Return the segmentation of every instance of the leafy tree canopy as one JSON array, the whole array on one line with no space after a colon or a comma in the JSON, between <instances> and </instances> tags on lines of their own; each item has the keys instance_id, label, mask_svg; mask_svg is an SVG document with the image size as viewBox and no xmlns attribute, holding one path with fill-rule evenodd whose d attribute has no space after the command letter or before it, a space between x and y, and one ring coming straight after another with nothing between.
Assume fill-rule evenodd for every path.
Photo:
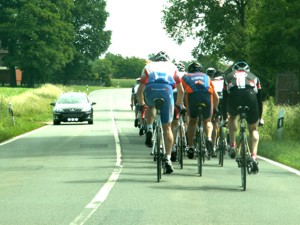
<instances>
[{"instance_id":1,"label":"leafy tree canopy","mask_svg":"<svg viewBox=\"0 0 300 225\"><path fill-rule=\"evenodd\" d=\"M186 37L192 37L199 40L198 46L194 46L193 55L197 58L202 56L214 54L219 56L219 58L225 57L232 60L245 58L245 44L247 41L247 36L245 35L246 17L245 15L247 7L249 7L251 0L226 0L222 1L210 0L203 1L193 0L168 0L168 3L163 11L164 15L162 20L166 28L167 33L180 44L184 41Z\"/></svg>"}]
</instances>

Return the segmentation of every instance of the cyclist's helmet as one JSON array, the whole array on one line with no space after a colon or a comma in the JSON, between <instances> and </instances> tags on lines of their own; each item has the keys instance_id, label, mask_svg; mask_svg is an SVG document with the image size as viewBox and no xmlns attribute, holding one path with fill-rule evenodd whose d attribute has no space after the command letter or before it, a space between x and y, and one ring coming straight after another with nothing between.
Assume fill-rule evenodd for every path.
<instances>
[{"instance_id":1,"label":"cyclist's helmet","mask_svg":"<svg viewBox=\"0 0 300 225\"><path fill-rule=\"evenodd\" d=\"M169 61L170 59L167 53L163 51L161 51L155 55L153 59L153 61Z\"/></svg>"},{"instance_id":2,"label":"cyclist's helmet","mask_svg":"<svg viewBox=\"0 0 300 225\"><path fill-rule=\"evenodd\" d=\"M185 65L181 62L177 62L179 63L175 63L176 67L177 67L179 72L185 72Z\"/></svg>"},{"instance_id":3,"label":"cyclist's helmet","mask_svg":"<svg viewBox=\"0 0 300 225\"><path fill-rule=\"evenodd\" d=\"M188 73L202 72L202 65L200 63L195 62L191 63L188 67Z\"/></svg>"},{"instance_id":4,"label":"cyclist's helmet","mask_svg":"<svg viewBox=\"0 0 300 225\"><path fill-rule=\"evenodd\" d=\"M215 77L220 77L218 76L224 77L224 74L222 70L217 70L215 73Z\"/></svg>"},{"instance_id":5,"label":"cyclist's helmet","mask_svg":"<svg viewBox=\"0 0 300 225\"><path fill-rule=\"evenodd\" d=\"M242 70L248 72L250 72L250 68L248 64L246 62L240 61L241 62L236 62L232 67L232 69L233 71L238 70Z\"/></svg>"},{"instance_id":6,"label":"cyclist's helmet","mask_svg":"<svg viewBox=\"0 0 300 225\"><path fill-rule=\"evenodd\" d=\"M214 78L216 74L216 69L215 69L211 67L206 70L206 74L211 77Z\"/></svg>"}]
</instances>

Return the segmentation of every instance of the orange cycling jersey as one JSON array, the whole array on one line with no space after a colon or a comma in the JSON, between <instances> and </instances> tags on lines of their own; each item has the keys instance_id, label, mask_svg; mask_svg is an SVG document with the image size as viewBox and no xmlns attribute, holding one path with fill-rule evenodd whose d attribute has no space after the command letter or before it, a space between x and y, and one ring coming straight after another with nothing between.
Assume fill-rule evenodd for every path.
<instances>
[{"instance_id":1,"label":"orange cycling jersey","mask_svg":"<svg viewBox=\"0 0 300 225\"><path fill-rule=\"evenodd\" d=\"M182 83L185 90L187 94L195 92L203 91L208 92L212 94L214 90L214 86L213 83L209 77L209 76L203 73L199 72L195 73L193 73L185 74L182 78Z\"/></svg>"}]
</instances>

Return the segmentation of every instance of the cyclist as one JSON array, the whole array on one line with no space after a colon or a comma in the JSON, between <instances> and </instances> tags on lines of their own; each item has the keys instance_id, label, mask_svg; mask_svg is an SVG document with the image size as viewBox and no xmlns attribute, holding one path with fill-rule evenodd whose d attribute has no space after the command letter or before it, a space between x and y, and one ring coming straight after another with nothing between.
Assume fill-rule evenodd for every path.
<instances>
[{"instance_id":1,"label":"cyclist","mask_svg":"<svg viewBox=\"0 0 300 225\"><path fill-rule=\"evenodd\" d=\"M188 126L187 130L188 140L188 149L187 154L189 159L193 159L195 150L193 143L193 141L197 127L198 110L197 105L199 103L203 103L206 105L202 113L203 121L204 126L207 138L206 143L208 149L211 153L213 149L213 144L211 139L213 126L212 125L211 120L213 113L213 109L217 110L219 99L218 95L215 90L212 82L208 75L202 72L202 65L196 62L192 62L188 67L188 73L182 77L182 83L185 90L185 101L189 118Z\"/></svg>"},{"instance_id":2,"label":"cyclist","mask_svg":"<svg viewBox=\"0 0 300 225\"><path fill-rule=\"evenodd\" d=\"M137 92L140 82L140 78L138 78L135 80L136 82L133 86L131 92L131 102L130 107L131 105L131 109L132 111L134 106L135 108L135 115L134 126L137 127L138 127L139 123L138 125L138 120L137 116L138 114L138 110L137 103L138 105L137 96Z\"/></svg>"},{"instance_id":3,"label":"cyclist","mask_svg":"<svg viewBox=\"0 0 300 225\"><path fill-rule=\"evenodd\" d=\"M181 109L177 107L174 107L174 115L173 120L171 124L172 132L173 132L173 136L175 139L176 135L176 129L178 125L179 121L180 111ZM176 63L175 64L179 72L178 74L180 78L185 74L185 65L181 62L180 61ZM172 148L171 161L174 162L175 162L177 158L176 147L174 144ZM177 98L177 88L173 89L174 102L176 102Z\"/></svg>"},{"instance_id":4,"label":"cyclist","mask_svg":"<svg viewBox=\"0 0 300 225\"><path fill-rule=\"evenodd\" d=\"M206 71L206 73L211 79L214 85L214 87L219 97L218 111L219 113L221 112L222 100L223 96L222 91L223 93L223 87L224 79L221 71L217 71L215 68L211 67L209 67ZM216 144L217 140L218 126L219 120L215 111L212 119L213 127L212 135L213 149L212 157L216 157Z\"/></svg>"},{"instance_id":5,"label":"cyclist","mask_svg":"<svg viewBox=\"0 0 300 225\"><path fill-rule=\"evenodd\" d=\"M257 158L257 151L259 139L258 125L261 120L262 113L263 109L262 102L261 86L259 78L257 76L250 72L250 67L246 62L240 61L242 62L236 62L232 67L232 72L226 75L225 78L223 92L223 119L227 119L227 111L229 114L228 123L230 142L229 154L232 158L236 158L236 141L235 139L238 128L238 112L237 110L238 106L248 106L249 110L247 114L247 120L249 132L250 140L250 148L252 151L253 173L258 173Z\"/></svg>"},{"instance_id":6,"label":"cyclist","mask_svg":"<svg viewBox=\"0 0 300 225\"><path fill-rule=\"evenodd\" d=\"M147 147L152 147L153 124L155 116L154 98L163 98L164 102L163 106L161 110L161 120L163 128L165 145L166 151L166 173L170 174L174 171L171 160L171 153L174 140L173 134L171 128L171 122L173 118L174 108L174 100L172 90L177 86L177 99L175 105L178 109L182 103L183 99L183 89L180 78L178 74L178 70L176 66L168 60L170 59L166 52L160 51L154 56L153 61L146 65L142 72L141 77L140 84L137 95L139 104L141 109L145 108L145 102L147 105L147 116L146 120L147 126L146 139L145 143Z\"/></svg>"}]
</instances>

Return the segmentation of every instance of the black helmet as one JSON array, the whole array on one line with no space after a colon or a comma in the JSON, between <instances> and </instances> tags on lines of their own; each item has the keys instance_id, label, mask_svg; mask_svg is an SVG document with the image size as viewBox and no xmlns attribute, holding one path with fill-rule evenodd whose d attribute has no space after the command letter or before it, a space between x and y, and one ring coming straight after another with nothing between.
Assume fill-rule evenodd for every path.
<instances>
[{"instance_id":1,"label":"black helmet","mask_svg":"<svg viewBox=\"0 0 300 225\"><path fill-rule=\"evenodd\" d=\"M188 66L188 73L201 72L202 72L202 65L200 63L194 62L192 63Z\"/></svg>"},{"instance_id":2,"label":"black helmet","mask_svg":"<svg viewBox=\"0 0 300 225\"><path fill-rule=\"evenodd\" d=\"M218 70L216 71L214 76L217 77L222 76L220 77L224 77L224 74L222 70Z\"/></svg>"},{"instance_id":3,"label":"black helmet","mask_svg":"<svg viewBox=\"0 0 300 225\"><path fill-rule=\"evenodd\" d=\"M162 51L161 51L155 55L153 59L153 61L169 61L170 59L166 52Z\"/></svg>"},{"instance_id":4,"label":"black helmet","mask_svg":"<svg viewBox=\"0 0 300 225\"><path fill-rule=\"evenodd\" d=\"M246 62L240 61L241 62L236 62L232 67L232 69L233 71L238 70L242 70L248 72L250 72L250 68L248 64Z\"/></svg>"},{"instance_id":5,"label":"black helmet","mask_svg":"<svg viewBox=\"0 0 300 225\"><path fill-rule=\"evenodd\" d=\"M176 67L177 67L179 72L185 72L185 65L181 62L177 62L179 63L175 63Z\"/></svg>"},{"instance_id":6,"label":"black helmet","mask_svg":"<svg viewBox=\"0 0 300 225\"><path fill-rule=\"evenodd\" d=\"M216 71L216 69L215 69L211 67L206 70L206 74L211 77L215 77Z\"/></svg>"}]
</instances>

